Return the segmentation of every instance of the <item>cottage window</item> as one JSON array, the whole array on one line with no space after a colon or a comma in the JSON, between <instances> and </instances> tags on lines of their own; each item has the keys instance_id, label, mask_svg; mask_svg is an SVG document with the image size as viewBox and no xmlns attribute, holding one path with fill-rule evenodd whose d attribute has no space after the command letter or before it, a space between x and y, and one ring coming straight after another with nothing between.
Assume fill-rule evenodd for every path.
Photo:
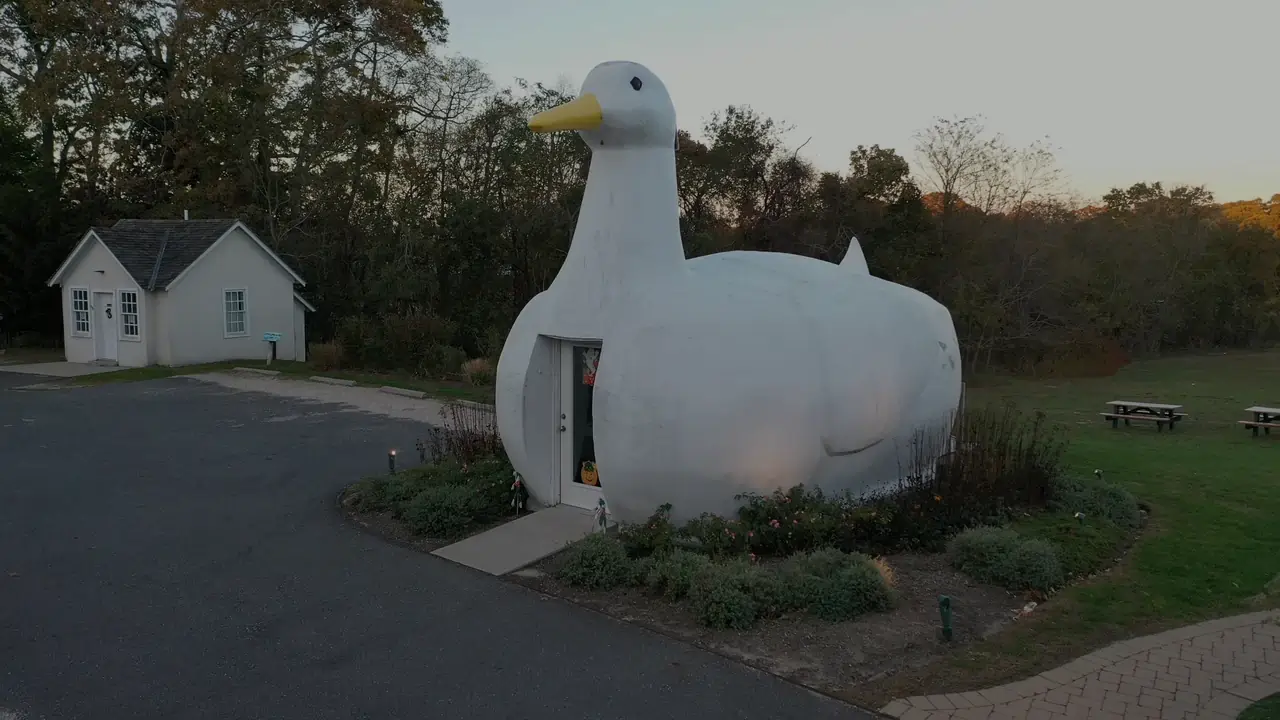
<instances>
[{"instance_id":1,"label":"cottage window","mask_svg":"<svg viewBox=\"0 0 1280 720\"><path fill-rule=\"evenodd\" d=\"M119 299L121 323L121 336L125 339L140 339L139 311L139 303L138 292L134 290L120 290Z\"/></svg>"},{"instance_id":2,"label":"cottage window","mask_svg":"<svg viewBox=\"0 0 1280 720\"><path fill-rule=\"evenodd\" d=\"M88 288L71 288L72 306L72 335L86 337L91 335L90 307L89 292Z\"/></svg>"},{"instance_id":3,"label":"cottage window","mask_svg":"<svg viewBox=\"0 0 1280 720\"><path fill-rule=\"evenodd\" d=\"M224 293L224 332L226 337L243 336L248 334L246 295L246 289L226 289Z\"/></svg>"}]
</instances>

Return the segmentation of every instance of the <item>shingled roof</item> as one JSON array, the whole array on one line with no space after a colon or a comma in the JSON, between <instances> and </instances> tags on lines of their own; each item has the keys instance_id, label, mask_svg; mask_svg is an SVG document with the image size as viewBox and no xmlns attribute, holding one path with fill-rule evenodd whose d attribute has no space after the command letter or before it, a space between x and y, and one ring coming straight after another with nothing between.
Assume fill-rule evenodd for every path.
<instances>
[{"instance_id":1,"label":"shingled roof","mask_svg":"<svg viewBox=\"0 0 1280 720\"><path fill-rule=\"evenodd\" d=\"M210 220L150 220L124 219L109 228L95 227L93 231L141 287L150 290L164 287L189 266L230 229L237 221L224 219Z\"/></svg>"},{"instance_id":2,"label":"shingled roof","mask_svg":"<svg viewBox=\"0 0 1280 720\"><path fill-rule=\"evenodd\" d=\"M149 291L165 288L233 227L239 221L231 219L167 220L122 219L110 227L95 227L91 230L106 246L138 284ZM270 254L300 281L296 272L268 250Z\"/></svg>"}]
</instances>

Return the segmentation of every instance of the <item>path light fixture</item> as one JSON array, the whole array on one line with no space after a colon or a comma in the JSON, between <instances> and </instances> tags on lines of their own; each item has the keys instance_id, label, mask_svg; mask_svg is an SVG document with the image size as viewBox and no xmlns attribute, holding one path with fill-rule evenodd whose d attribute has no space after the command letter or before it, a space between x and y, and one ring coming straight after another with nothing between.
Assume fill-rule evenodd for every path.
<instances>
[{"instance_id":1,"label":"path light fixture","mask_svg":"<svg viewBox=\"0 0 1280 720\"><path fill-rule=\"evenodd\" d=\"M391 449L388 453L388 462L389 474L396 474L396 456L397 452L395 449Z\"/></svg>"},{"instance_id":2,"label":"path light fixture","mask_svg":"<svg viewBox=\"0 0 1280 720\"><path fill-rule=\"evenodd\" d=\"M426 462L426 453L427 449L425 443L421 438L416 441L415 447L418 453L421 464Z\"/></svg>"},{"instance_id":3,"label":"path light fixture","mask_svg":"<svg viewBox=\"0 0 1280 720\"><path fill-rule=\"evenodd\" d=\"M953 636L952 621L952 608L951 597L944 595L939 597L939 603L942 625L942 637L944 641L950 642Z\"/></svg>"}]
</instances>

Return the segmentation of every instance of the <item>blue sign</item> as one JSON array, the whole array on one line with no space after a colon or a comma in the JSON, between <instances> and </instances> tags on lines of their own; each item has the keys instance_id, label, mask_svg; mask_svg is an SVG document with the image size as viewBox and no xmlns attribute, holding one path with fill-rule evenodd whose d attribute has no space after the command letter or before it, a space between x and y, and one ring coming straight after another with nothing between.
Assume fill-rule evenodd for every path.
<instances>
[{"instance_id":1,"label":"blue sign","mask_svg":"<svg viewBox=\"0 0 1280 720\"><path fill-rule=\"evenodd\" d=\"M262 339L266 342L278 342L281 338L281 334L277 332L265 332Z\"/></svg>"}]
</instances>

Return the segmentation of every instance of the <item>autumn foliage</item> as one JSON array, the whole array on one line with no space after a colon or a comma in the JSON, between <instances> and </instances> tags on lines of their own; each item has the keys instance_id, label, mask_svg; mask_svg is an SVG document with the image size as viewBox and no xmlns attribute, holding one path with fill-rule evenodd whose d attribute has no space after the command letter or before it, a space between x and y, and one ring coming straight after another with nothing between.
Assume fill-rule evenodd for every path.
<instances>
[{"instance_id":1,"label":"autumn foliage","mask_svg":"<svg viewBox=\"0 0 1280 720\"><path fill-rule=\"evenodd\" d=\"M441 46L447 25L437 0L337 2L21 0L0 6L0 343L60 338L59 302L44 284L87 227L126 217L237 217L245 220L304 274L316 307L310 337L335 344L344 364L456 374L467 357L495 357L518 309L549 284L562 263L583 191L587 150L573 134L532 135L524 123L532 113L567 99L569 90L533 84L497 89L474 60L449 56ZM1218 205L1204 188L1136 184L1090 204L1073 200L1047 141L1014 148L976 118L939 119L902 152L872 144L857 145L841 172L819 172L787 138L786 128L739 105L680 133L677 155L682 232L689 256L727 250L783 251L839 261L853 235L859 236L873 273L924 290L952 308L968 368L1068 374L1109 372L1132 356L1214 346L1256 347L1280 338L1280 197Z\"/></svg>"}]
</instances>

